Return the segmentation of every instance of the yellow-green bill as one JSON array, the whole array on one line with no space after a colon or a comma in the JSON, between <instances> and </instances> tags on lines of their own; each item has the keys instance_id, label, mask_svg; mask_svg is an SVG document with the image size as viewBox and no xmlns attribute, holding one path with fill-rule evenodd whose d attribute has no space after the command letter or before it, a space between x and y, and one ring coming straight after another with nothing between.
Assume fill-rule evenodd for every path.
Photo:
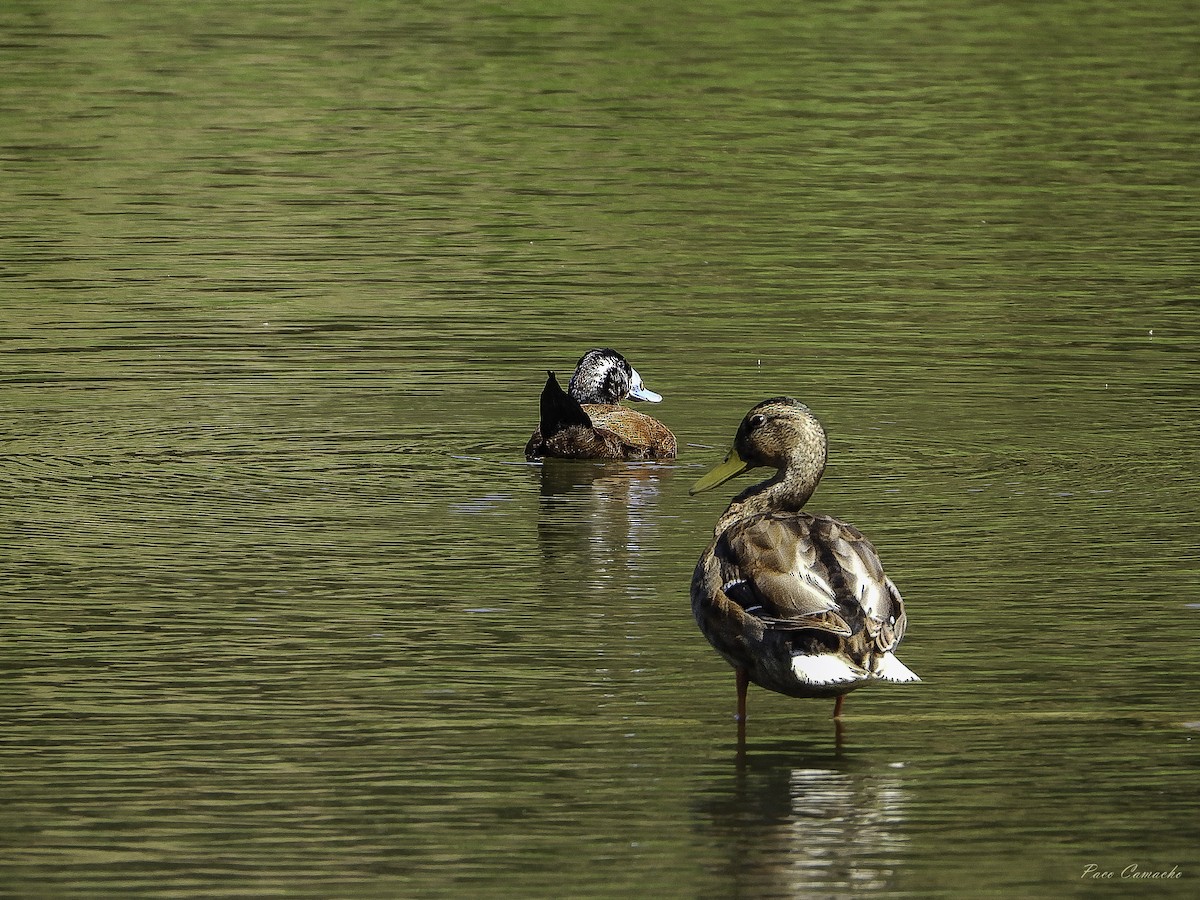
<instances>
[{"instance_id":1,"label":"yellow-green bill","mask_svg":"<svg viewBox=\"0 0 1200 900\"><path fill-rule=\"evenodd\" d=\"M750 466L740 458L735 449L731 449L723 461L697 480L689 490L689 494L693 495L714 488L744 471Z\"/></svg>"}]
</instances>

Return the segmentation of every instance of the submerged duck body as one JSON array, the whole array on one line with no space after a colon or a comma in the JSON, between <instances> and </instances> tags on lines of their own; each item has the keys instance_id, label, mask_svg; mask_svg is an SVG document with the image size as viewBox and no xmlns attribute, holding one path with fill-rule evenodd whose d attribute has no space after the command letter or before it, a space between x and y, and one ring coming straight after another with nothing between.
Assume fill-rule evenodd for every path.
<instances>
[{"instance_id":1,"label":"submerged duck body","mask_svg":"<svg viewBox=\"0 0 1200 900\"><path fill-rule=\"evenodd\" d=\"M619 352L609 349L593 349L580 359L567 391L563 390L554 373L550 371L540 399L540 424L525 447L526 458L553 457L580 459L637 460L661 460L676 458L677 441L669 429L658 420L619 404L625 397L659 403L661 396L645 388L640 376Z\"/></svg>"},{"instance_id":2,"label":"submerged duck body","mask_svg":"<svg viewBox=\"0 0 1200 900\"><path fill-rule=\"evenodd\" d=\"M727 459L696 483L691 493L708 490L752 467L767 466L778 470L771 478L737 495L717 523L714 538L697 563L691 586L692 609L698 625L714 648L734 667L738 677L738 721L744 730L746 685L749 681L769 690L795 697L838 697L834 716L840 716L844 693L878 681L911 682L920 679L894 655L908 624L903 599L884 569L872 544L855 527L832 517L802 511L824 472L828 443L823 428L807 407L792 398L778 397L759 403L744 417Z\"/></svg>"}]
</instances>

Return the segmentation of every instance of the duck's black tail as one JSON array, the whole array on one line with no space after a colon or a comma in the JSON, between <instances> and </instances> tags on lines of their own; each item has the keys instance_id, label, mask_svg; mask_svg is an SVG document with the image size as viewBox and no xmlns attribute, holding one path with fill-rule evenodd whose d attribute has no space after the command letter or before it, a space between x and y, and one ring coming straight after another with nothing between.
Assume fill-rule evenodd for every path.
<instances>
[{"instance_id":1,"label":"duck's black tail","mask_svg":"<svg viewBox=\"0 0 1200 900\"><path fill-rule=\"evenodd\" d=\"M540 398L540 429L543 440L547 440L559 431L575 426L580 426L591 429L592 425L591 419L578 401L563 390L552 371L547 371L548 377Z\"/></svg>"}]
</instances>

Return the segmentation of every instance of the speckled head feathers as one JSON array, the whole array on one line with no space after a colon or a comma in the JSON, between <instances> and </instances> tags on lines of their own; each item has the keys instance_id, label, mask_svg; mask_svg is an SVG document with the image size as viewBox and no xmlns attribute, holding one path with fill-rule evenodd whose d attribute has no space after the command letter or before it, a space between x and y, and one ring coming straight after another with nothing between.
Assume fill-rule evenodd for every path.
<instances>
[{"instance_id":1,"label":"speckled head feathers","mask_svg":"<svg viewBox=\"0 0 1200 900\"><path fill-rule=\"evenodd\" d=\"M774 509L799 510L813 493L824 471L827 455L827 439L823 428L807 406L790 397L774 397L759 403L748 412L738 428L733 447L723 461L703 475L690 489L691 494L707 491L752 468L767 467L777 470L774 476L745 490L736 496L717 524L716 533L720 534L729 524L742 518Z\"/></svg>"},{"instance_id":2,"label":"speckled head feathers","mask_svg":"<svg viewBox=\"0 0 1200 900\"><path fill-rule=\"evenodd\" d=\"M645 388L640 376L620 353L608 348L597 348L587 351L579 361L569 384L568 393L580 403L597 404L616 404L626 398L656 402L662 399L660 395Z\"/></svg>"},{"instance_id":3,"label":"speckled head feathers","mask_svg":"<svg viewBox=\"0 0 1200 900\"><path fill-rule=\"evenodd\" d=\"M824 469L827 450L827 439L823 427L806 405L791 397L779 396L762 401L749 411L740 424L734 442L734 448L747 467L766 466L780 469L801 459L808 468Z\"/></svg>"}]
</instances>

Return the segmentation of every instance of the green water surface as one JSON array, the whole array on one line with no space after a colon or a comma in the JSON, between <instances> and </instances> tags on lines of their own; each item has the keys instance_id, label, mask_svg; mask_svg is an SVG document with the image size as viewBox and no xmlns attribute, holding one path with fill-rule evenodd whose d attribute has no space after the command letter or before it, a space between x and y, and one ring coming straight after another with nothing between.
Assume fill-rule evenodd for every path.
<instances>
[{"instance_id":1,"label":"green water surface","mask_svg":"<svg viewBox=\"0 0 1200 900\"><path fill-rule=\"evenodd\" d=\"M15 0L0 7L0 244L0 895L18 897L945 897L1195 896L1200 887L1200 598L1196 474L1200 469L1198 17L1193 2L713 2L40 2ZM871 538L909 604L902 658L924 681L852 694L839 744L828 703L752 692L746 752L734 743L732 673L694 626L686 593L692 569L735 485L691 499L686 487L721 456L748 407L777 393L804 399L831 433L830 470L809 507L853 522ZM564 375L590 346L617 347L666 400L652 411L677 433L681 456L669 466L524 462L546 368Z\"/></svg>"}]
</instances>

